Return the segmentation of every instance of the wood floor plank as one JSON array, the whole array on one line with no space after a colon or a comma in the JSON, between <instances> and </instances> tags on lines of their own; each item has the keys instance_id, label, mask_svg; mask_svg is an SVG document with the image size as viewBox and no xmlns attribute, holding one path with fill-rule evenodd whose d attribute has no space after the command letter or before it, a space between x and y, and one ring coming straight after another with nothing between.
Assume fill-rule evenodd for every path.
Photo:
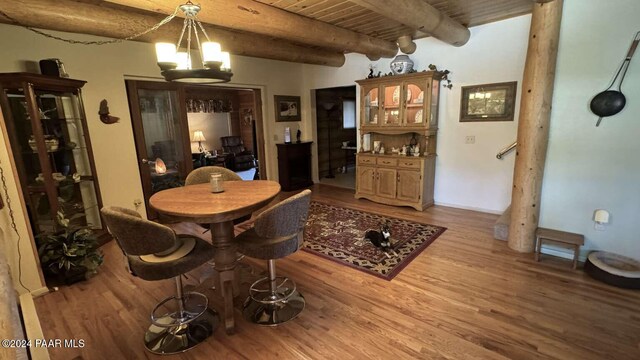
<instances>
[{"instance_id":1,"label":"wood floor plank","mask_svg":"<svg viewBox=\"0 0 640 360\"><path fill-rule=\"evenodd\" d=\"M221 328L204 343L189 352L173 357L177 359L417 359L640 359L640 292L611 287L570 268L570 262L546 256L541 264L534 261L531 254L519 254L508 249L505 242L494 240L492 227L497 215L438 206L428 208L423 212L354 199L351 191L317 184L312 188L314 200L397 218L447 227L447 231L417 257L391 282L384 280L302 251L277 261L278 272L295 280L307 301L305 311L292 322L276 328L262 328L246 322L241 317L241 298L236 301L237 332L229 337ZM105 263L94 278L35 299L45 337L53 339L84 339L87 345L81 349L50 348L51 359L154 359L158 357L145 351L142 341L152 307L175 290L171 281L148 282L132 276L126 271L120 250L113 241L104 246ZM245 258L243 267L253 269L255 278L266 271L265 261ZM175 229L208 239L200 227L180 223ZM189 274L188 284L193 285L212 270L206 266ZM219 302L212 300L212 305L220 310ZM283 193L277 201L292 194Z\"/></svg>"}]
</instances>

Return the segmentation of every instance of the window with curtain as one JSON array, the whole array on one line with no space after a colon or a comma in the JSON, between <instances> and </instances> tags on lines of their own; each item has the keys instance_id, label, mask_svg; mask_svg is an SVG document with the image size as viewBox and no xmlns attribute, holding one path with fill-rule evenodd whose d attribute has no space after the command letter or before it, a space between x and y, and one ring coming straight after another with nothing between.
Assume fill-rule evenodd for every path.
<instances>
[{"instance_id":1,"label":"window with curtain","mask_svg":"<svg viewBox=\"0 0 640 360\"><path fill-rule=\"evenodd\" d=\"M343 129L352 129L356 127L355 118L356 120L356 104L355 100L343 100Z\"/></svg>"}]
</instances>

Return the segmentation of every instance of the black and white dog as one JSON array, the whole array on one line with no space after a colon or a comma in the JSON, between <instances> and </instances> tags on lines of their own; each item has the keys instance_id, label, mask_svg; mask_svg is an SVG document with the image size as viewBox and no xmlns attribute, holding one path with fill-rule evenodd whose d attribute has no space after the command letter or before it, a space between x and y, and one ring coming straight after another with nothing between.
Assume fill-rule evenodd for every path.
<instances>
[{"instance_id":1,"label":"black and white dog","mask_svg":"<svg viewBox=\"0 0 640 360\"><path fill-rule=\"evenodd\" d=\"M392 249L391 239L390 224L387 220L385 223L381 225L380 231L370 230L367 231L364 236L364 240L370 241L373 245L382 250L389 259L391 257L390 253L395 256L398 254Z\"/></svg>"}]
</instances>

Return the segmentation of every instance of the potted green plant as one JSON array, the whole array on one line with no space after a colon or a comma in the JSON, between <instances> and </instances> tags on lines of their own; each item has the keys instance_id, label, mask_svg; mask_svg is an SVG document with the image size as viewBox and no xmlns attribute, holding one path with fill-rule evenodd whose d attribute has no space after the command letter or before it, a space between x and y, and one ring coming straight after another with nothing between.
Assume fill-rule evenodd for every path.
<instances>
[{"instance_id":1,"label":"potted green plant","mask_svg":"<svg viewBox=\"0 0 640 360\"><path fill-rule=\"evenodd\" d=\"M62 230L52 233L43 233L38 236L38 251L41 263L43 267L48 273L59 276L65 283L70 284L83 280L97 273L97 268L103 263L103 255L99 249L96 237L89 227L67 227L63 226Z\"/></svg>"}]
</instances>

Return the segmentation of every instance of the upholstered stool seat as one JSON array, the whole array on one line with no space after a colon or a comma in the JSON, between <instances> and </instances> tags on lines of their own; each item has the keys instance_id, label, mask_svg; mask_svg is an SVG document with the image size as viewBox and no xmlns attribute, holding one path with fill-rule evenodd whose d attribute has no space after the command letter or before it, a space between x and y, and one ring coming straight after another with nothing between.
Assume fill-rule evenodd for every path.
<instances>
[{"instance_id":1,"label":"upholstered stool seat","mask_svg":"<svg viewBox=\"0 0 640 360\"><path fill-rule=\"evenodd\" d=\"M299 249L301 245L302 237L297 234L294 236L289 236L265 239L257 235L255 228L252 228L237 236L238 248L239 252L249 257L266 260L282 258L294 253Z\"/></svg>"},{"instance_id":2,"label":"upholstered stool seat","mask_svg":"<svg viewBox=\"0 0 640 360\"><path fill-rule=\"evenodd\" d=\"M173 354L186 351L197 345L213 334L219 323L217 313L208 307L208 299L205 295L195 292L183 293L182 275L204 264L214 257L214 247L205 241L188 235L176 235L172 229L164 225L142 219L138 213L129 209L114 207L105 207L101 211L109 230L127 258L131 272L142 279L150 281L169 279L174 278L176 286L176 295L167 297L155 306L151 313L151 323L144 337L145 346L151 353L162 354Z\"/></svg>"},{"instance_id":3,"label":"upholstered stool seat","mask_svg":"<svg viewBox=\"0 0 640 360\"><path fill-rule=\"evenodd\" d=\"M189 255L172 261L169 267L165 262L148 262L143 260L138 256L127 255L131 271L137 276L149 281L153 281L173 278L180 275L188 272L194 269L194 264L203 264L209 261L214 257L215 249L207 242L199 238L193 237L186 235L177 235L177 237L192 238L195 240L195 246Z\"/></svg>"},{"instance_id":4,"label":"upholstered stool seat","mask_svg":"<svg viewBox=\"0 0 640 360\"><path fill-rule=\"evenodd\" d=\"M306 223L310 201L310 190L304 191L287 199L258 215L255 220L254 227L238 235L235 240L239 252L247 256L268 261L269 276L258 280L252 284L249 290L249 296L245 302L243 312L245 318L249 321L262 325L272 326L280 324L295 318L304 309L305 303L304 297L297 290L295 282L289 278L276 276L275 260L293 254L302 246L303 238L303 230Z\"/></svg>"}]
</instances>

